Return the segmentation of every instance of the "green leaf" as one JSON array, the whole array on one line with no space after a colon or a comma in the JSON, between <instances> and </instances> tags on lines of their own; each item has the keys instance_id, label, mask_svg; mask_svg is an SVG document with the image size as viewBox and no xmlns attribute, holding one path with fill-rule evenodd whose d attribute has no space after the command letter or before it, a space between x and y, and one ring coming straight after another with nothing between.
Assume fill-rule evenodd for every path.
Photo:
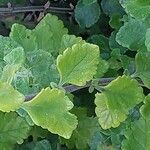
<instances>
[{"instance_id":1,"label":"green leaf","mask_svg":"<svg viewBox=\"0 0 150 150\"><path fill-rule=\"evenodd\" d=\"M0 111L7 112L14 111L18 109L19 109L22 104L24 100L25 99L23 95L16 90L10 85L9 84L0 82Z\"/></svg>"},{"instance_id":2,"label":"green leaf","mask_svg":"<svg viewBox=\"0 0 150 150\"><path fill-rule=\"evenodd\" d=\"M100 128L101 129L99 125L98 120L97 118L89 117L87 117L86 112L84 108L82 108L78 107L80 108L75 108L71 111L78 117L78 127L74 130L72 135L70 139L66 140L67 139L61 139L62 142L66 144L66 146L70 149L74 149L76 146L76 149L81 150L87 150L90 145L91 140L95 133L100 132Z\"/></svg>"},{"instance_id":3,"label":"green leaf","mask_svg":"<svg viewBox=\"0 0 150 150\"><path fill-rule=\"evenodd\" d=\"M97 72L95 76L93 77L99 78L104 76L104 75L108 70L109 66L108 62L100 58L99 61L99 63L97 67Z\"/></svg>"},{"instance_id":4,"label":"green leaf","mask_svg":"<svg viewBox=\"0 0 150 150\"><path fill-rule=\"evenodd\" d=\"M12 81L16 73L20 67L21 66L15 65L6 65L3 69L3 70L0 81L3 82L7 82L5 83L11 84Z\"/></svg>"},{"instance_id":5,"label":"green leaf","mask_svg":"<svg viewBox=\"0 0 150 150\"><path fill-rule=\"evenodd\" d=\"M46 51L42 50L37 50L39 51L35 51L28 53L27 60L27 64L29 69L31 70L34 82L36 83L34 84L38 84L40 89L44 87L46 87L50 85L50 82L54 82L58 83L59 79L59 74L56 67L54 59L50 53ZM44 79L43 77L44 75Z\"/></svg>"},{"instance_id":6,"label":"green leaf","mask_svg":"<svg viewBox=\"0 0 150 150\"><path fill-rule=\"evenodd\" d=\"M14 49L4 57L4 60L7 64L12 65L17 65L21 66L25 61L25 56L24 51L22 47L19 47Z\"/></svg>"},{"instance_id":7,"label":"green leaf","mask_svg":"<svg viewBox=\"0 0 150 150\"><path fill-rule=\"evenodd\" d=\"M145 44L147 48L147 52L148 50L150 53L150 28L148 29L147 30L146 35Z\"/></svg>"},{"instance_id":8,"label":"green leaf","mask_svg":"<svg viewBox=\"0 0 150 150\"><path fill-rule=\"evenodd\" d=\"M150 131L149 133L150 129L150 121L148 120L149 121L142 119L144 118L140 118L140 119L132 123L131 122L131 127L128 128L124 134L126 138L126 139L123 140L122 145L122 150L134 150L132 149L139 150L149 150L150 146Z\"/></svg>"},{"instance_id":9,"label":"green leaf","mask_svg":"<svg viewBox=\"0 0 150 150\"><path fill-rule=\"evenodd\" d=\"M62 85L66 83L69 83L74 84L80 86L85 85L87 80L88 81L91 80L96 73L97 66L99 61L98 62L99 56L99 50L98 46L92 44L84 43L82 44L76 44L71 48L66 49L63 53L63 54L58 56L57 61L57 65L61 78L60 82L61 82Z\"/></svg>"},{"instance_id":10,"label":"green leaf","mask_svg":"<svg viewBox=\"0 0 150 150\"><path fill-rule=\"evenodd\" d=\"M101 2L101 6L104 13L110 16L113 14L117 14L116 13L123 15L124 13L124 11L120 4L118 0L102 0Z\"/></svg>"},{"instance_id":11,"label":"green leaf","mask_svg":"<svg viewBox=\"0 0 150 150\"><path fill-rule=\"evenodd\" d=\"M122 1L120 0L122 5L125 9L125 11L131 15L133 17L138 19L142 19L145 18L150 15L150 1L148 0L128 0Z\"/></svg>"},{"instance_id":12,"label":"green leaf","mask_svg":"<svg viewBox=\"0 0 150 150\"><path fill-rule=\"evenodd\" d=\"M73 104L65 94L63 91L57 89L53 89L47 88L45 89L44 89L34 98L30 101L23 104L25 105L21 106L26 110L35 124L42 127L42 128L47 129L51 132L55 134L57 134L67 139L69 139L73 131L76 127L77 125L77 121L76 116L70 113L69 110L72 109L73 105Z\"/></svg>"},{"instance_id":13,"label":"green leaf","mask_svg":"<svg viewBox=\"0 0 150 150\"><path fill-rule=\"evenodd\" d=\"M95 24L98 20L100 16L101 12L100 11L100 7L98 3L96 3L98 2L94 0L94 2L93 3L89 3L87 4L83 2L85 1L82 0L78 1L78 2L75 9L75 18L78 23L81 27L86 27L88 28Z\"/></svg>"},{"instance_id":14,"label":"green leaf","mask_svg":"<svg viewBox=\"0 0 150 150\"><path fill-rule=\"evenodd\" d=\"M44 140L37 142L33 150L52 150L51 146L48 140Z\"/></svg>"},{"instance_id":15,"label":"green leaf","mask_svg":"<svg viewBox=\"0 0 150 150\"><path fill-rule=\"evenodd\" d=\"M58 51L60 48L61 42L60 42L63 36L64 35L68 33L68 30L65 28L64 27L63 22L60 20L59 20L57 16L49 14L47 14L40 22L33 31L33 34L35 34L37 43L38 45L38 49L42 49L50 52L58 52Z\"/></svg>"},{"instance_id":16,"label":"green leaf","mask_svg":"<svg viewBox=\"0 0 150 150\"><path fill-rule=\"evenodd\" d=\"M129 48L131 50L146 51L145 42L145 35L148 27L147 24L146 25L144 21L143 21L132 19L130 19L128 23L127 21L119 30L116 36L116 40L118 43L124 47Z\"/></svg>"},{"instance_id":17,"label":"green leaf","mask_svg":"<svg viewBox=\"0 0 150 150\"><path fill-rule=\"evenodd\" d=\"M140 109L140 111L142 115L145 119L150 120L150 108L149 110L150 106L150 93L149 95L145 97L144 104Z\"/></svg>"},{"instance_id":18,"label":"green leaf","mask_svg":"<svg viewBox=\"0 0 150 150\"><path fill-rule=\"evenodd\" d=\"M138 82L136 80L132 79L129 77L124 75L124 76L118 78L114 80L103 89L105 90L101 93L97 93L96 96L95 102L96 106L96 113L99 119L99 122L103 129L107 129L113 127L117 127L121 124L119 123L122 122L126 119L130 109L134 107L136 104L140 103L143 99L143 92L142 88L138 86Z\"/></svg>"},{"instance_id":19,"label":"green leaf","mask_svg":"<svg viewBox=\"0 0 150 150\"><path fill-rule=\"evenodd\" d=\"M92 35L88 40L88 42L98 45L100 49L101 57L104 59L108 59L110 56L110 52L112 51L110 51L108 38L100 34L96 34L98 35Z\"/></svg>"},{"instance_id":20,"label":"green leaf","mask_svg":"<svg viewBox=\"0 0 150 150\"><path fill-rule=\"evenodd\" d=\"M11 39L12 39L22 46L24 48L25 52L32 51L37 49L36 37L35 36L32 32L32 30L26 29L26 27L22 25L16 23L14 24L13 25L11 29L10 35Z\"/></svg>"},{"instance_id":21,"label":"green leaf","mask_svg":"<svg viewBox=\"0 0 150 150\"><path fill-rule=\"evenodd\" d=\"M5 55L6 55L13 49L18 47L20 45L17 43L9 37L4 37L0 35L0 58L3 59Z\"/></svg>"},{"instance_id":22,"label":"green leaf","mask_svg":"<svg viewBox=\"0 0 150 150\"><path fill-rule=\"evenodd\" d=\"M17 115L17 114L13 112L9 113L4 113L0 112L0 118L1 122L0 127L0 148L3 150L12 150L12 146L17 143L19 144L23 143L23 139L27 138L28 137L28 133L30 129L30 128L26 121L22 118L18 116Z\"/></svg>"},{"instance_id":23,"label":"green leaf","mask_svg":"<svg viewBox=\"0 0 150 150\"><path fill-rule=\"evenodd\" d=\"M61 54L65 49L70 48L75 44L82 43L84 43L84 39L83 41L81 37L77 37L74 35L69 35L67 34L63 36L61 41L61 45L60 52Z\"/></svg>"},{"instance_id":24,"label":"green leaf","mask_svg":"<svg viewBox=\"0 0 150 150\"><path fill-rule=\"evenodd\" d=\"M13 79L16 74L16 73L20 68L23 64L25 60L25 56L24 51L22 47L19 47L14 49L4 57L4 61L8 64L3 68L2 77L1 75L1 80L2 82L6 82L10 84L11 84L11 83Z\"/></svg>"},{"instance_id":25,"label":"green leaf","mask_svg":"<svg viewBox=\"0 0 150 150\"><path fill-rule=\"evenodd\" d=\"M150 52L141 53L141 52L137 54L135 59L136 63L136 70L135 77L137 77L141 78L144 83L145 86L149 88L150 88L150 64L149 66L150 62Z\"/></svg>"}]
</instances>

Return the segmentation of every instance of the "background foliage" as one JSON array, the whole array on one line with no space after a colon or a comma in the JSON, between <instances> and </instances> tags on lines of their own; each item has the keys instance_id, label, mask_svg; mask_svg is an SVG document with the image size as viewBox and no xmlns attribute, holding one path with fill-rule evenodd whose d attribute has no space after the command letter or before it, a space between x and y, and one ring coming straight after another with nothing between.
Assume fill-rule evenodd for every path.
<instances>
[{"instance_id":1,"label":"background foliage","mask_svg":"<svg viewBox=\"0 0 150 150\"><path fill-rule=\"evenodd\" d=\"M150 1L148 0L58 0L46 1L48 0L0 0L0 149L3 150L100 150L149 150L150 146L150 64Z\"/></svg>"}]
</instances>

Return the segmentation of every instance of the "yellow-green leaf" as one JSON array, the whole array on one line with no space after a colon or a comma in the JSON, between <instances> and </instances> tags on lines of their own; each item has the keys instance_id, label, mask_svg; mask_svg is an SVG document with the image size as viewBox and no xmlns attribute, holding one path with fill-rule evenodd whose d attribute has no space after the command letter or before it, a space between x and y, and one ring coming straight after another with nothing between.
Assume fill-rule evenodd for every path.
<instances>
[{"instance_id":1,"label":"yellow-green leaf","mask_svg":"<svg viewBox=\"0 0 150 150\"><path fill-rule=\"evenodd\" d=\"M85 85L87 80L88 81L91 80L96 73L98 62L99 64L99 50L98 46L92 44L86 43L78 43L80 44L76 44L71 48L66 49L63 54L58 56L57 61L57 65L61 78L61 84L70 83L70 84L74 84L80 86Z\"/></svg>"},{"instance_id":2,"label":"yellow-green leaf","mask_svg":"<svg viewBox=\"0 0 150 150\"><path fill-rule=\"evenodd\" d=\"M73 105L73 104L65 94L62 90L46 88L47 89L43 89L35 98L34 97L31 101L24 103L23 108L24 109L26 110L35 124L42 127L43 128L47 129L51 132L55 134L57 134L67 139L69 139L74 129L76 128L77 124L77 120L76 116L70 113L69 110L72 109Z\"/></svg>"}]
</instances>

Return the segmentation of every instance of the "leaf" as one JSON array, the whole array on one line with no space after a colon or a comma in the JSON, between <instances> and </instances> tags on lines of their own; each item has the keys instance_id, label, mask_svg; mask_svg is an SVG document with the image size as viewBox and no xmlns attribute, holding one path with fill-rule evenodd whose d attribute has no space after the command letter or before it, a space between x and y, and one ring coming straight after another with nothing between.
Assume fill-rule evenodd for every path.
<instances>
[{"instance_id":1,"label":"leaf","mask_svg":"<svg viewBox=\"0 0 150 150\"><path fill-rule=\"evenodd\" d=\"M78 23L81 27L86 27L88 28L95 24L98 20L100 16L101 13L99 3L98 5L97 1L93 0L95 1L93 3L89 3L87 4L82 0L78 1L78 2L75 9L75 18Z\"/></svg>"},{"instance_id":2,"label":"leaf","mask_svg":"<svg viewBox=\"0 0 150 150\"><path fill-rule=\"evenodd\" d=\"M5 55L6 55L13 49L18 47L19 46L18 43L17 43L9 37L4 37L0 35L0 51L1 49L0 54L0 58L3 59Z\"/></svg>"},{"instance_id":3,"label":"leaf","mask_svg":"<svg viewBox=\"0 0 150 150\"><path fill-rule=\"evenodd\" d=\"M136 68L135 77L137 77L141 78L144 83L145 86L149 88L150 88L150 64L149 66L150 62L150 52L140 53L142 52L138 53L137 54L135 60L136 64Z\"/></svg>"},{"instance_id":4,"label":"leaf","mask_svg":"<svg viewBox=\"0 0 150 150\"><path fill-rule=\"evenodd\" d=\"M98 123L98 122L97 118L89 117L87 117L86 112L84 108L82 108L78 107L80 108L75 108L71 111L78 117L78 125L76 129L74 130L72 135L70 139L66 140L67 139L61 139L61 141L67 145L68 149L74 149L76 146L76 149L81 150L87 150L91 143L90 143L95 133L100 132L100 128L101 129Z\"/></svg>"},{"instance_id":5,"label":"leaf","mask_svg":"<svg viewBox=\"0 0 150 150\"><path fill-rule=\"evenodd\" d=\"M73 130L75 129L77 125L77 121L76 116L70 113L69 110L72 109L73 105L73 104L65 94L63 91L57 89L53 89L48 88L44 89L34 98L30 101L25 103L24 104L22 107L25 111L27 111L33 121L36 125L40 126L45 129L47 129L51 132L55 134L57 134L67 139L69 139L71 135Z\"/></svg>"},{"instance_id":6,"label":"leaf","mask_svg":"<svg viewBox=\"0 0 150 150\"><path fill-rule=\"evenodd\" d=\"M103 89L105 90L101 93L97 93L96 96L95 102L96 106L96 115L98 116L100 125L101 125L103 129L108 129L112 127L114 127L114 128L119 126L121 122L125 121L126 118L129 113L129 110L139 103L143 100L143 92L142 88L138 86L138 82L135 80L130 78L130 77L123 75L125 76L119 77L114 80Z\"/></svg>"},{"instance_id":7,"label":"leaf","mask_svg":"<svg viewBox=\"0 0 150 150\"><path fill-rule=\"evenodd\" d=\"M69 35L67 34L63 36L61 41L61 45L60 52L61 54L65 49L70 48L75 44L82 43L84 43L84 39L83 41L81 37L77 37L74 35Z\"/></svg>"},{"instance_id":8,"label":"leaf","mask_svg":"<svg viewBox=\"0 0 150 150\"><path fill-rule=\"evenodd\" d=\"M88 42L98 45L101 51L100 50L101 54L101 57L104 59L108 59L110 56L110 52L112 51L110 51L108 38L100 34L96 34L98 35L92 35L88 40Z\"/></svg>"},{"instance_id":9,"label":"leaf","mask_svg":"<svg viewBox=\"0 0 150 150\"><path fill-rule=\"evenodd\" d=\"M12 146L17 143L19 144L23 143L23 139L27 138L28 137L28 133L30 129L30 128L26 121L22 118L18 116L17 115L17 114L13 112L9 113L4 113L0 112L0 118L1 122L0 127L0 148L3 150L12 150Z\"/></svg>"},{"instance_id":10,"label":"leaf","mask_svg":"<svg viewBox=\"0 0 150 150\"><path fill-rule=\"evenodd\" d=\"M132 19L130 19L128 23L127 21L119 30L116 36L116 40L121 46L122 44L122 46L134 51L136 50L139 51L146 51L145 42L145 35L148 27L147 24L146 25L144 21L143 21Z\"/></svg>"},{"instance_id":11,"label":"leaf","mask_svg":"<svg viewBox=\"0 0 150 150\"><path fill-rule=\"evenodd\" d=\"M7 112L14 111L18 109L19 109L19 108L22 104L24 100L25 99L23 95L16 90L10 85L9 84L0 82L0 111Z\"/></svg>"},{"instance_id":12,"label":"leaf","mask_svg":"<svg viewBox=\"0 0 150 150\"><path fill-rule=\"evenodd\" d=\"M150 108L149 110L150 106L150 93L149 95L145 97L144 103L140 109L140 111L144 119L145 118L146 120L150 120Z\"/></svg>"},{"instance_id":13,"label":"leaf","mask_svg":"<svg viewBox=\"0 0 150 150\"><path fill-rule=\"evenodd\" d=\"M133 150L133 147L136 150L148 150L150 147L150 131L149 133L150 129L150 122L149 120L145 120L142 118L140 118L140 119L132 123L131 122L131 127L127 129L125 133L124 134L126 138L126 139L123 140L122 145L122 150Z\"/></svg>"},{"instance_id":14,"label":"leaf","mask_svg":"<svg viewBox=\"0 0 150 150\"><path fill-rule=\"evenodd\" d=\"M143 19L150 15L150 3L149 3L150 1L148 0L130 0L122 1L120 0L122 5L125 9L127 13L128 13L133 17L139 19Z\"/></svg>"},{"instance_id":15,"label":"leaf","mask_svg":"<svg viewBox=\"0 0 150 150\"><path fill-rule=\"evenodd\" d=\"M60 74L61 79L60 82L62 85L66 83L69 83L74 84L80 86L85 85L87 80L88 81L91 80L96 73L97 66L99 61L98 62L99 56L99 50L98 46L92 44L85 43L81 44L76 44L71 48L66 49L63 53L63 54L58 56L57 60L57 64L58 70Z\"/></svg>"},{"instance_id":16,"label":"leaf","mask_svg":"<svg viewBox=\"0 0 150 150\"><path fill-rule=\"evenodd\" d=\"M11 84L12 81L16 73L20 67L17 65L6 65L3 69L3 70L0 81L3 82L7 82L5 83Z\"/></svg>"},{"instance_id":17,"label":"leaf","mask_svg":"<svg viewBox=\"0 0 150 150\"><path fill-rule=\"evenodd\" d=\"M99 78L104 76L104 75L108 70L109 66L108 62L100 58L99 63L97 67L97 72L95 76L93 77Z\"/></svg>"},{"instance_id":18,"label":"leaf","mask_svg":"<svg viewBox=\"0 0 150 150\"><path fill-rule=\"evenodd\" d=\"M52 150L51 146L48 140L44 140L37 142L33 150Z\"/></svg>"},{"instance_id":19,"label":"leaf","mask_svg":"<svg viewBox=\"0 0 150 150\"><path fill-rule=\"evenodd\" d=\"M61 42L60 42L63 36L64 35L68 33L68 30L65 28L64 27L63 22L60 20L59 20L57 16L49 14L47 14L40 22L33 31L33 32L35 35L37 39L38 49L42 49L50 52L59 52L57 51L61 48L60 47Z\"/></svg>"},{"instance_id":20,"label":"leaf","mask_svg":"<svg viewBox=\"0 0 150 150\"><path fill-rule=\"evenodd\" d=\"M12 65L17 65L21 66L25 61L25 56L24 51L22 47L18 47L14 49L4 57L4 60L7 64Z\"/></svg>"},{"instance_id":21,"label":"leaf","mask_svg":"<svg viewBox=\"0 0 150 150\"><path fill-rule=\"evenodd\" d=\"M150 28L148 29L147 30L146 35L145 44L147 48L147 52L148 50L150 53Z\"/></svg>"},{"instance_id":22,"label":"leaf","mask_svg":"<svg viewBox=\"0 0 150 150\"><path fill-rule=\"evenodd\" d=\"M113 14L119 13L117 14L123 15L124 13L124 11L120 4L118 0L102 0L101 2L101 6L104 13L110 16Z\"/></svg>"},{"instance_id":23,"label":"leaf","mask_svg":"<svg viewBox=\"0 0 150 150\"><path fill-rule=\"evenodd\" d=\"M22 46L24 48L25 52L32 51L37 49L36 37L35 36L32 32L32 30L26 29L26 27L22 25L15 23L14 25L13 23L10 34L11 39L12 39Z\"/></svg>"},{"instance_id":24,"label":"leaf","mask_svg":"<svg viewBox=\"0 0 150 150\"><path fill-rule=\"evenodd\" d=\"M6 82L10 84L11 84L11 83L13 79L16 74L17 70L18 71L25 61L25 56L24 51L22 47L19 47L14 49L4 57L4 61L8 64L3 68L2 77L1 75L1 80L2 82Z\"/></svg>"},{"instance_id":25,"label":"leaf","mask_svg":"<svg viewBox=\"0 0 150 150\"><path fill-rule=\"evenodd\" d=\"M37 50L39 51L35 51L28 53L27 58L27 64L29 69L31 70L34 82L39 85L39 89L44 88L42 87L46 87L50 85L50 82L54 82L58 83L59 79L59 74L56 67L54 59L50 53L43 50ZM44 75L44 79L43 77Z\"/></svg>"}]
</instances>

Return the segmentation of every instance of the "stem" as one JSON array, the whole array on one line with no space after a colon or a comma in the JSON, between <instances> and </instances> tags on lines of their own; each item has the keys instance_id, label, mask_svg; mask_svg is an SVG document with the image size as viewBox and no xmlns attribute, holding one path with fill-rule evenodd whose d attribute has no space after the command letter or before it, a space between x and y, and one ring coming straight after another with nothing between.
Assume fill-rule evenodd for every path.
<instances>
[{"instance_id":1,"label":"stem","mask_svg":"<svg viewBox=\"0 0 150 150\"><path fill-rule=\"evenodd\" d=\"M8 14L21 13L30 12L41 11L39 12L44 11L48 12L61 13L73 13L74 10L71 8L67 8L51 7L51 6L48 8L46 10L44 6L28 6L20 7L22 6L18 7L20 6L16 7L9 7L11 8L5 7L0 7L0 14Z\"/></svg>"},{"instance_id":2,"label":"stem","mask_svg":"<svg viewBox=\"0 0 150 150\"><path fill-rule=\"evenodd\" d=\"M63 87L66 91L67 92L71 93L77 91L81 90L82 89L90 87L91 83L91 81L88 81L90 82L86 82L88 83L84 86L69 85ZM111 81L115 79L116 78L102 78L100 79L99 80L99 84L102 85L106 85L110 83ZM37 94L36 92L35 94L33 94L25 96L25 101L29 101L34 98Z\"/></svg>"}]
</instances>

